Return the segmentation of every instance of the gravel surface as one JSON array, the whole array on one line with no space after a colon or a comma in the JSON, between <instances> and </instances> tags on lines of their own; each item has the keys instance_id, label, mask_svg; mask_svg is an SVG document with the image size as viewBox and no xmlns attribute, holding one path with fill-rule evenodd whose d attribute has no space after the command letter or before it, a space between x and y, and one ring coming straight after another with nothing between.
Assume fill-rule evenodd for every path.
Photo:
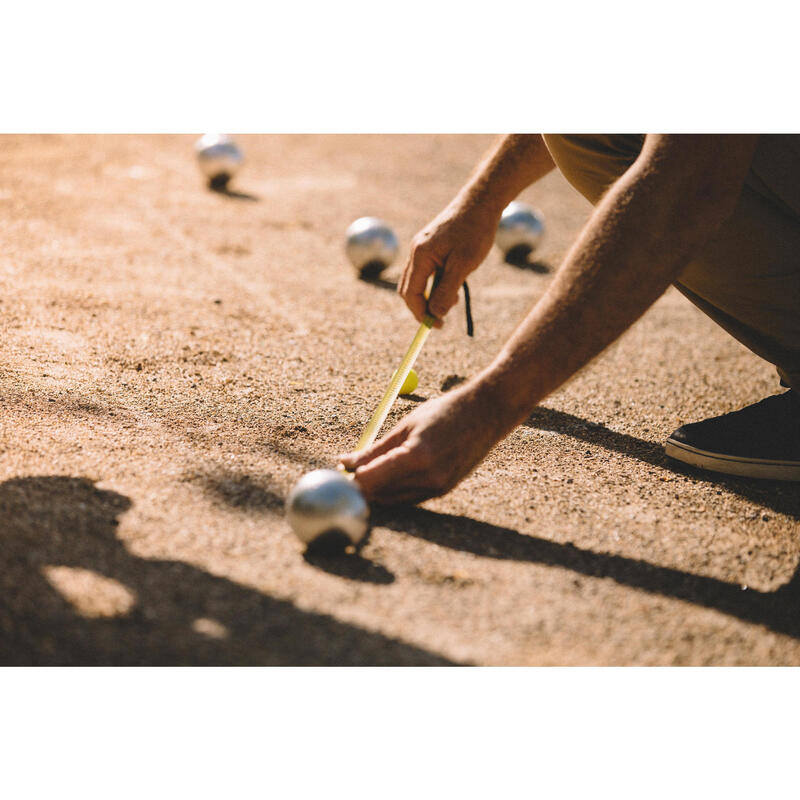
<instances>
[{"instance_id":1,"label":"gravel surface","mask_svg":"<svg viewBox=\"0 0 800 800\"><path fill-rule=\"evenodd\" d=\"M248 160L229 196L206 191L194 162L193 136L2 136L0 140L0 322L4 346L0 368L0 662L7 664L375 664L398 665L800 664L800 492L796 485L722 478L680 468L664 459L662 442L677 425L737 408L779 390L774 372L671 289L619 342L546 402L449 496L415 508L375 510L372 539L358 558L306 559L283 517L283 499L299 476L353 447L417 327L393 290L411 235L448 201L491 140L484 136L240 136ZM432 332L416 366L421 381L414 398L397 400L391 420L485 366L543 290L591 209L556 173L523 195L547 216L547 237L530 268L509 265L494 251L471 281L477 337L466 338L462 312L454 311L444 330ZM359 282L343 256L343 231L354 218L368 214L389 220L403 244L399 260L374 284Z\"/></svg>"}]
</instances>

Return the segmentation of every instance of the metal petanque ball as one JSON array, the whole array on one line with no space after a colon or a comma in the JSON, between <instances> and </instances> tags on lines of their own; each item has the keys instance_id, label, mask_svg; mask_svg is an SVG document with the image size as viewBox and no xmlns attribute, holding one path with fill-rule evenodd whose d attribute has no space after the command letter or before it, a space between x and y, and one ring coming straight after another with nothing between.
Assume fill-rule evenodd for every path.
<instances>
[{"instance_id":1,"label":"metal petanque ball","mask_svg":"<svg viewBox=\"0 0 800 800\"><path fill-rule=\"evenodd\" d=\"M195 148L200 169L207 178L211 188L218 190L224 190L232 177L236 174L243 160L243 154L231 137L225 134L206 134L195 143Z\"/></svg>"},{"instance_id":2,"label":"metal petanque ball","mask_svg":"<svg viewBox=\"0 0 800 800\"><path fill-rule=\"evenodd\" d=\"M495 242L507 257L511 254L526 256L539 245L544 233L544 220L541 212L522 202L516 201L509 204L503 212L498 227Z\"/></svg>"},{"instance_id":3,"label":"metal petanque ball","mask_svg":"<svg viewBox=\"0 0 800 800\"><path fill-rule=\"evenodd\" d=\"M295 534L306 544L309 551L327 554L342 553L349 545L358 545L365 537L369 529L369 508L357 485L341 471L327 469L320 469L308 473L301 478L291 491L286 502L287 519Z\"/></svg>"},{"instance_id":4,"label":"metal petanque ball","mask_svg":"<svg viewBox=\"0 0 800 800\"><path fill-rule=\"evenodd\" d=\"M346 231L346 243L345 247L348 258L363 278L375 278L387 267L391 264L398 252L398 240L391 228L383 221L374 217L362 217L353 222Z\"/></svg>"}]
</instances>

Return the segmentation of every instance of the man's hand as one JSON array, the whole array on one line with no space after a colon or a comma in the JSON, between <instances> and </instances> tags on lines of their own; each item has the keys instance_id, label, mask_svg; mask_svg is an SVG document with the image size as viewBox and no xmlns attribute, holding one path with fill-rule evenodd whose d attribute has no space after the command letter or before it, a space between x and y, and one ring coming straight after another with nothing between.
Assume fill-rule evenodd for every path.
<instances>
[{"instance_id":1,"label":"man's hand","mask_svg":"<svg viewBox=\"0 0 800 800\"><path fill-rule=\"evenodd\" d=\"M354 469L367 498L379 502L415 502L446 493L478 464L492 446L524 419L531 409L599 354L652 305L735 208L758 140L748 136L647 136L641 156L605 195L545 293L496 358L481 374L454 391L420 406L373 447L341 459L347 468Z\"/></svg>"},{"instance_id":2,"label":"man's hand","mask_svg":"<svg viewBox=\"0 0 800 800\"><path fill-rule=\"evenodd\" d=\"M492 246L500 214L477 208L465 208L456 202L445 209L413 239L410 255L397 290L419 322L428 312L437 318L436 327L441 327L441 320L457 302L459 290L469 274L477 268L485 258ZM424 295L429 277L437 270L441 270L441 278L428 301Z\"/></svg>"},{"instance_id":3,"label":"man's hand","mask_svg":"<svg viewBox=\"0 0 800 800\"><path fill-rule=\"evenodd\" d=\"M480 265L491 248L503 209L526 187L554 168L554 164L540 134L515 134L501 137L484 157L469 180L451 203L413 239L409 258L397 290L419 322L427 312L441 320L457 302L458 292L468 275ZM441 279L428 300L424 297L428 279L437 270L441 270Z\"/></svg>"},{"instance_id":4,"label":"man's hand","mask_svg":"<svg viewBox=\"0 0 800 800\"><path fill-rule=\"evenodd\" d=\"M368 501L385 504L398 503L417 503L448 492L469 473L518 421L506 415L490 387L474 381L416 408L385 436L368 449L342 457L341 462L347 469L355 470L355 477Z\"/></svg>"}]
</instances>

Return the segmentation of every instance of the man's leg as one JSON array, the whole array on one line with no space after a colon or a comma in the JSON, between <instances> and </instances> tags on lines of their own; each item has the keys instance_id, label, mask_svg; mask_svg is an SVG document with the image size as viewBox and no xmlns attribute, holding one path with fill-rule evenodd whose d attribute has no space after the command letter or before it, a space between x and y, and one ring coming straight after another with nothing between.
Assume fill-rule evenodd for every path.
<instances>
[{"instance_id":1,"label":"man's leg","mask_svg":"<svg viewBox=\"0 0 800 800\"><path fill-rule=\"evenodd\" d=\"M782 480L800 480L800 294L800 137L762 136L750 172L735 212L681 276L676 286L701 309L748 348L777 367L782 383L792 389L736 412L681 427L668 438L665 449L668 456L697 467L735 475Z\"/></svg>"},{"instance_id":2,"label":"man's leg","mask_svg":"<svg viewBox=\"0 0 800 800\"><path fill-rule=\"evenodd\" d=\"M800 136L762 136L736 211L681 276L677 288L703 311L760 357L776 365L784 383L800 391ZM693 465L731 474L786 480L800 480L800 401L796 392L788 392L738 412L680 428L667 440L667 455ZM554 160L569 181L594 204L637 158L643 138L631 135L549 135L545 138Z\"/></svg>"}]
</instances>

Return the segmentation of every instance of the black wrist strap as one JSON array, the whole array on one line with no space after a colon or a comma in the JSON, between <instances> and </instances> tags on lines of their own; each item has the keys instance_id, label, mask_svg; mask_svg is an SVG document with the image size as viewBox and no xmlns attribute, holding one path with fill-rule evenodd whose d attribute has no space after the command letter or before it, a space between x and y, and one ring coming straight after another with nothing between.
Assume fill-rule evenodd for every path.
<instances>
[{"instance_id":1,"label":"black wrist strap","mask_svg":"<svg viewBox=\"0 0 800 800\"><path fill-rule=\"evenodd\" d=\"M474 336L474 324L472 314L469 288L466 281L463 284L464 295L465 299L467 334L470 338Z\"/></svg>"},{"instance_id":2,"label":"black wrist strap","mask_svg":"<svg viewBox=\"0 0 800 800\"><path fill-rule=\"evenodd\" d=\"M474 324L471 307L471 301L469 288L466 281L463 284L465 300L467 334L470 338L474 336ZM431 290L435 289L443 275L443 270L437 269L434 275L434 278Z\"/></svg>"}]
</instances>

